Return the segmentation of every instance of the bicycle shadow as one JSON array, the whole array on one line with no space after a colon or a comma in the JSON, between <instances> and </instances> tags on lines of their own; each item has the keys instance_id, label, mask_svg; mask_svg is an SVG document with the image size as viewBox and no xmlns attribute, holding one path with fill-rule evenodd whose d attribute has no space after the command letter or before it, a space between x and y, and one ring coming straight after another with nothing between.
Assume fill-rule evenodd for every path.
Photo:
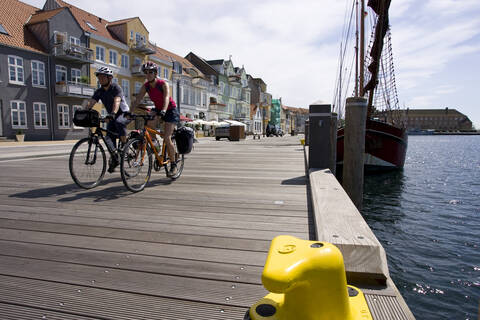
<instances>
[{"instance_id":1,"label":"bicycle shadow","mask_svg":"<svg viewBox=\"0 0 480 320\"><path fill-rule=\"evenodd\" d=\"M9 195L9 197L27 199L36 199L54 197L63 197L56 200L59 202L71 202L83 199L92 199L93 202L98 202L111 201L135 194L125 188L120 177L110 177L112 178L105 179L95 188L86 190L80 188L74 183L52 187L36 189L33 189L22 192ZM148 188L165 185L170 185L173 181L169 178L159 178L161 179L150 180L145 188ZM106 185L115 183L117 185L111 187L103 188Z\"/></svg>"}]
</instances>

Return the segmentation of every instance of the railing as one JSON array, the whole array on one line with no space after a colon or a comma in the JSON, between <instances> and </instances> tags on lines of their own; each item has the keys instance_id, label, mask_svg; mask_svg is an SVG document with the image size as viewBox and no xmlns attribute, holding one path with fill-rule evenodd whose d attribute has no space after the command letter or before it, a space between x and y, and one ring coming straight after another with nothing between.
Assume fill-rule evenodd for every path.
<instances>
[{"instance_id":1,"label":"railing","mask_svg":"<svg viewBox=\"0 0 480 320\"><path fill-rule=\"evenodd\" d=\"M144 77L144 73L142 71L142 65L133 65L130 69L132 75L135 76L140 76Z\"/></svg>"},{"instance_id":2,"label":"railing","mask_svg":"<svg viewBox=\"0 0 480 320\"><path fill-rule=\"evenodd\" d=\"M155 50L151 47L149 46L147 42L143 41L138 42L134 41L133 40L130 44L130 48L133 50L149 55L150 54L154 54L155 52Z\"/></svg>"},{"instance_id":3,"label":"railing","mask_svg":"<svg viewBox=\"0 0 480 320\"><path fill-rule=\"evenodd\" d=\"M81 97L91 97L93 94L96 88L89 85L75 82L58 82L55 86L55 91L56 95L62 96Z\"/></svg>"},{"instance_id":4,"label":"railing","mask_svg":"<svg viewBox=\"0 0 480 320\"><path fill-rule=\"evenodd\" d=\"M55 44L52 49L52 54L56 57L71 60L79 61L87 63L93 63L93 50L90 49L83 46L76 45L65 41L61 43Z\"/></svg>"}]
</instances>

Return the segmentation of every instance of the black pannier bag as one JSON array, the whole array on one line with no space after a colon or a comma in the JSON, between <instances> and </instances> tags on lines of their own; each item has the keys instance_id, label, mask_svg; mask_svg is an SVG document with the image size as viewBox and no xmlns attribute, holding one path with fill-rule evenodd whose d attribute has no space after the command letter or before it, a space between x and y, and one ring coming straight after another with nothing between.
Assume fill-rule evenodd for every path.
<instances>
[{"instance_id":1,"label":"black pannier bag","mask_svg":"<svg viewBox=\"0 0 480 320\"><path fill-rule=\"evenodd\" d=\"M194 131L192 128L183 126L185 127L183 127L178 128L176 133L175 136L178 152L181 154L187 154L191 152L193 147L194 135Z\"/></svg>"},{"instance_id":2,"label":"black pannier bag","mask_svg":"<svg viewBox=\"0 0 480 320\"><path fill-rule=\"evenodd\" d=\"M99 113L95 110L76 110L73 118L73 122L75 126L84 127L95 127L99 126L100 122L100 120Z\"/></svg>"}]
</instances>

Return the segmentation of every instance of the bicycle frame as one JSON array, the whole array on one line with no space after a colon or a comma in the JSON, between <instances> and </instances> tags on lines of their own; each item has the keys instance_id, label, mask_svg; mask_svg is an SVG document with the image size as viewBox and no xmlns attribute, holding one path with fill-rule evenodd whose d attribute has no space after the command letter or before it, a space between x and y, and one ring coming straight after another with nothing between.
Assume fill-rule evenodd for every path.
<instances>
[{"instance_id":1,"label":"bicycle frame","mask_svg":"<svg viewBox=\"0 0 480 320\"><path fill-rule=\"evenodd\" d=\"M144 136L146 140L150 146L153 151L158 162L160 166L166 165L170 163L170 160L168 160L164 161L166 153L166 146L165 139L163 139L162 144L162 149L160 153L160 155L157 151L154 144L150 134L157 135L157 134L163 137L163 134L160 132L145 125L144 128ZM146 148L146 144L144 144L143 147L142 163L143 163L145 155Z\"/></svg>"}]
</instances>

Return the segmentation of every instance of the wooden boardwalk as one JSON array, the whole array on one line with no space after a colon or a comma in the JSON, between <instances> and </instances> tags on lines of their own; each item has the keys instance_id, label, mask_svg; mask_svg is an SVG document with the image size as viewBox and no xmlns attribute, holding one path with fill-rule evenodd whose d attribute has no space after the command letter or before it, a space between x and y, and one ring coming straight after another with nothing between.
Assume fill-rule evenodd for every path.
<instances>
[{"instance_id":1,"label":"wooden boardwalk","mask_svg":"<svg viewBox=\"0 0 480 320\"><path fill-rule=\"evenodd\" d=\"M234 142L202 139L187 158L184 172L180 179L171 183L163 171L153 174L150 183L143 192L132 194L122 184L119 173L107 174L103 185L91 190L80 190L71 180L66 156L0 162L0 308L3 319L242 319L248 307L266 294L260 279L271 238L285 233L305 239L314 238L307 197L303 149L299 143L299 136Z\"/></svg>"}]
</instances>

